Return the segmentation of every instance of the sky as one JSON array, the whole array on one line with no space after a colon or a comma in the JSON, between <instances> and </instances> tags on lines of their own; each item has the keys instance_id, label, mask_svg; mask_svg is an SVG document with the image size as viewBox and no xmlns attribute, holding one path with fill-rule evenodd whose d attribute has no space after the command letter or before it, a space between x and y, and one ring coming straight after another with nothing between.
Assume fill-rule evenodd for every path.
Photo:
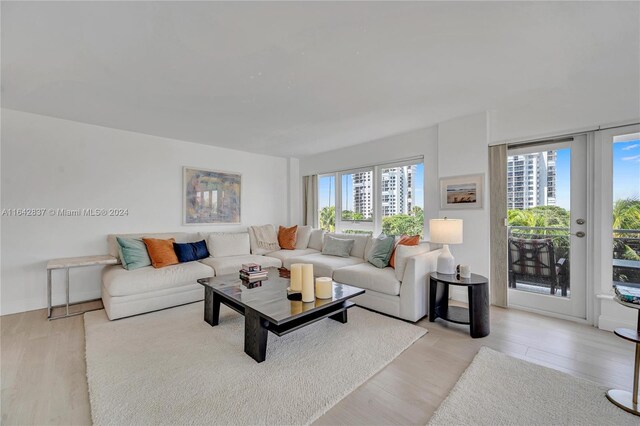
<instances>
[{"instance_id":1,"label":"sky","mask_svg":"<svg viewBox=\"0 0 640 426\"><path fill-rule=\"evenodd\" d=\"M557 150L556 165L556 205L565 209L570 210L570 148Z\"/></svg>"},{"instance_id":2,"label":"sky","mask_svg":"<svg viewBox=\"0 0 640 426\"><path fill-rule=\"evenodd\" d=\"M640 139L624 142L615 142L613 145L613 167L614 181L613 186L614 200L626 198L633 198L640 199Z\"/></svg>"},{"instance_id":3,"label":"sky","mask_svg":"<svg viewBox=\"0 0 640 426\"><path fill-rule=\"evenodd\" d=\"M333 175L319 178L318 187L319 208L321 209L327 206L331 206L335 205L335 188L334 190L335 179ZM424 201L424 168L422 163L416 166L415 186L416 184L416 201L415 205L423 207ZM353 200L351 191L352 187L350 176L343 178L342 192L343 204L343 210L352 209ZM348 193L350 197L346 197Z\"/></svg>"}]
</instances>

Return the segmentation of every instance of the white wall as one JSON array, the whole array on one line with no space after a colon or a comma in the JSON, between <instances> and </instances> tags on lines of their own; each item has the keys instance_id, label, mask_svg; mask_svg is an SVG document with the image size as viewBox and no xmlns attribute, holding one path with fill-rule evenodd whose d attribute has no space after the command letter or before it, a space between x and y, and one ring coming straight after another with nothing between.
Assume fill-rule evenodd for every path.
<instances>
[{"instance_id":1,"label":"white wall","mask_svg":"<svg viewBox=\"0 0 640 426\"><path fill-rule=\"evenodd\" d=\"M300 176L322 173L334 172L359 167L380 164L424 155L424 187L430 190L425 190L424 204L425 222L430 218L438 217L439 201L437 194L430 189L438 185L438 128L434 126L380 139L300 159Z\"/></svg>"},{"instance_id":2,"label":"white wall","mask_svg":"<svg viewBox=\"0 0 640 426\"><path fill-rule=\"evenodd\" d=\"M457 264L468 264L473 272L489 277L490 265L489 240L489 194L487 190L488 178L488 118L486 113L480 113L447 121L439 124L438 129L438 168L441 178L443 177L484 173L484 189L483 208L470 210L439 210L439 216L459 219L463 219L463 244L450 246L450 250L455 258ZM451 294L455 299L467 300L466 291L454 287ZM438 187L435 192L440 192Z\"/></svg>"},{"instance_id":3,"label":"white wall","mask_svg":"<svg viewBox=\"0 0 640 426\"><path fill-rule=\"evenodd\" d=\"M288 222L288 163L284 158L253 154L107 128L10 110L2 109L1 208L128 208L128 217L2 217L1 304L2 315L46 307L46 260L53 258L107 253L106 234L113 233L167 231L200 231L245 229L247 225L267 223L281 224ZM183 165L231 171L242 173L242 226L182 226L182 169ZM99 267L83 270L71 270L72 297L85 298L100 297ZM62 275L55 275L57 281L54 303L62 303Z\"/></svg>"}]
</instances>

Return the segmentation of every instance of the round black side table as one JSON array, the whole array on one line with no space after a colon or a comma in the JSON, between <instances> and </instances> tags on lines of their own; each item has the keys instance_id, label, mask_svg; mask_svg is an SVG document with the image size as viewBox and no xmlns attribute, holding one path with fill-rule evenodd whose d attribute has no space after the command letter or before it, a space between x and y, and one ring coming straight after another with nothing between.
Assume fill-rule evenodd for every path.
<instances>
[{"instance_id":1,"label":"round black side table","mask_svg":"<svg viewBox=\"0 0 640 426\"><path fill-rule=\"evenodd\" d=\"M472 338L486 337L490 332L489 297L488 278L472 273L470 278L456 278L456 274L442 274L433 271L430 275L429 302L429 321L433 323L437 317L454 323L470 325L470 334ZM466 286L468 291L469 308L449 306L449 285Z\"/></svg>"},{"instance_id":2,"label":"round black side table","mask_svg":"<svg viewBox=\"0 0 640 426\"><path fill-rule=\"evenodd\" d=\"M638 399L639 383L640 361L640 305L626 302L615 296L614 300L620 304L638 310L638 315L637 326L636 330L624 328L615 328L614 334L628 341L635 343L635 357L633 381L633 392L615 389L608 390L606 394L607 399L615 405L628 412L640 417L640 405Z\"/></svg>"}]
</instances>

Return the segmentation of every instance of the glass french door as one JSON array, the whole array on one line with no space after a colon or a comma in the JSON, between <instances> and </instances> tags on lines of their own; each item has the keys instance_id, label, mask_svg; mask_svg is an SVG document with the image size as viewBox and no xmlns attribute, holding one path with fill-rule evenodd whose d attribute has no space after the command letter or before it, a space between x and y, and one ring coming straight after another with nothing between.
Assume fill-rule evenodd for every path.
<instances>
[{"instance_id":1,"label":"glass french door","mask_svg":"<svg viewBox=\"0 0 640 426\"><path fill-rule=\"evenodd\" d=\"M586 318L586 263L588 234L586 225L587 201L587 139L585 134L560 141L511 147L508 151L507 170L508 271L509 275L508 302L510 306L566 317Z\"/></svg>"}]
</instances>

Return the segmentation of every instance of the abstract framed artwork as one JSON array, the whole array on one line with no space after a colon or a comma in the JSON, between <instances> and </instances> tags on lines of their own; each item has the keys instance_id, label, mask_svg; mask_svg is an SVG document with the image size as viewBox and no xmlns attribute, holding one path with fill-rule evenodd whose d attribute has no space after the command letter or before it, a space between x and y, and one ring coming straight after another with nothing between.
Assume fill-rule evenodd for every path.
<instances>
[{"instance_id":1,"label":"abstract framed artwork","mask_svg":"<svg viewBox=\"0 0 640 426\"><path fill-rule=\"evenodd\" d=\"M188 225L219 224L241 224L241 174L232 172L217 171L188 167L183 167L183 224Z\"/></svg>"},{"instance_id":2,"label":"abstract framed artwork","mask_svg":"<svg viewBox=\"0 0 640 426\"><path fill-rule=\"evenodd\" d=\"M479 209L483 207L484 189L484 174L475 174L473 175L446 177L440 179L440 187L441 209Z\"/></svg>"}]
</instances>

